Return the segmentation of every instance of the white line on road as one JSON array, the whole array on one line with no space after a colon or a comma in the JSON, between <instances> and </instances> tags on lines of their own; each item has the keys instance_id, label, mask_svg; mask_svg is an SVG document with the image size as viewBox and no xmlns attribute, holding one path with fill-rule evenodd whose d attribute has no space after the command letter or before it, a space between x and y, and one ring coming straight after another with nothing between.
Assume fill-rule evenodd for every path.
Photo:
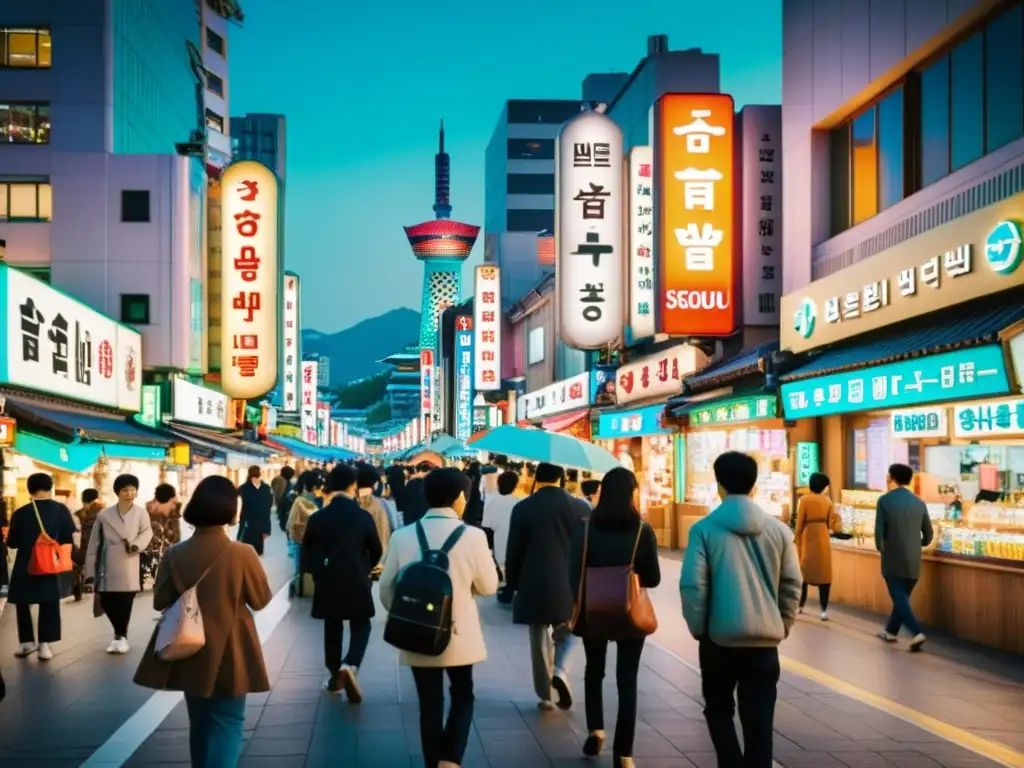
<instances>
[{"instance_id":1,"label":"white line on road","mask_svg":"<svg viewBox=\"0 0 1024 768\"><path fill-rule=\"evenodd\" d=\"M182 693L173 691L158 691L151 696L120 728L83 763L80 768L121 768L161 724L182 700ZM288 612L290 605L287 583L274 597L268 606L253 617L261 644L265 644L275 629Z\"/></svg>"}]
</instances>

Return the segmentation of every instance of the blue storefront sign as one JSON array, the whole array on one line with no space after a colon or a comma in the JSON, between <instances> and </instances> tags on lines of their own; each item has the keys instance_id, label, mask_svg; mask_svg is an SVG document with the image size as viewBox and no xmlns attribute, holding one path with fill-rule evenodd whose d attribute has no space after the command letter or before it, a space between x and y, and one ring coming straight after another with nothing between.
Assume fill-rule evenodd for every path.
<instances>
[{"instance_id":1,"label":"blue storefront sign","mask_svg":"<svg viewBox=\"0 0 1024 768\"><path fill-rule=\"evenodd\" d=\"M951 400L970 399L1006 394L1010 388L1002 346L989 345L892 363L855 371L828 375L782 384L782 400L786 418L816 417L867 410L897 408Z\"/></svg>"},{"instance_id":2,"label":"blue storefront sign","mask_svg":"<svg viewBox=\"0 0 1024 768\"><path fill-rule=\"evenodd\" d=\"M458 441L465 442L473 435L473 378L474 374L473 357L473 331L461 331L456 334L455 357L456 380L455 385L456 412L455 427L455 436Z\"/></svg>"},{"instance_id":3,"label":"blue storefront sign","mask_svg":"<svg viewBox=\"0 0 1024 768\"><path fill-rule=\"evenodd\" d=\"M673 429L662 426L662 417L665 409L665 405L656 405L629 411L604 413L599 416L598 439L612 439L671 433Z\"/></svg>"}]
</instances>

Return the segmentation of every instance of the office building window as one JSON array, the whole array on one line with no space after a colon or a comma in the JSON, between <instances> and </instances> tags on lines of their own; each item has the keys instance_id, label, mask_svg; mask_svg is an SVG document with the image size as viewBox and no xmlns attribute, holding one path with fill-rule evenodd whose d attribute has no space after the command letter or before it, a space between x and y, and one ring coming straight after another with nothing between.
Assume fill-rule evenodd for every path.
<instances>
[{"instance_id":1,"label":"office building window","mask_svg":"<svg viewBox=\"0 0 1024 768\"><path fill-rule=\"evenodd\" d=\"M835 235L849 228L851 211L850 183L851 169L850 125L846 124L830 132L829 140L830 158L830 176L832 184L831 199L831 233Z\"/></svg>"},{"instance_id":2,"label":"office building window","mask_svg":"<svg viewBox=\"0 0 1024 768\"><path fill-rule=\"evenodd\" d=\"M145 325L150 323L150 299L149 295L141 294L121 294L121 314L120 318L121 322L136 325Z\"/></svg>"},{"instance_id":3,"label":"office building window","mask_svg":"<svg viewBox=\"0 0 1024 768\"><path fill-rule=\"evenodd\" d=\"M555 177L551 174L508 174L507 179L507 194L533 194L550 195L554 194L555 184Z\"/></svg>"},{"instance_id":4,"label":"office building window","mask_svg":"<svg viewBox=\"0 0 1024 768\"><path fill-rule=\"evenodd\" d=\"M949 152L950 140L950 89L949 55L938 60L920 73L920 180L922 186L927 186L948 175L950 168Z\"/></svg>"},{"instance_id":5,"label":"office building window","mask_svg":"<svg viewBox=\"0 0 1024 768\"><path fill-rule=\"evenodd\" d=\"M954 49L951 54L951 170L956 170L980 158L984 152L984 56L983 33L980 31Z\"/></svg>"},{"instance_id":6,"label":"office building window","mask_svg":"<svg viewBox=\"0 0 1024 768\"><path fill-rule=\"evenodd\" d=\"M560 101L530 100L520 101L508 101L508 123L513 124L533 123L538 124L562 124L582 111L582 102L570 101Z\"/></svg>"},{"instance_id":7,"label":"office building window","mask_svg":"<svg viewBox=\"0 0 1024 768\"><path fill-rule=\"evenodd\" d=\"M507 159L540 159L553 160L555 155L555 144L553 139L507 139Z\"/></svg>"},{"instance_id":8,"label":"office building window","mask_svg":"<svg viewBox=\"0 0 1024 768\"><path fill-rule=\"evenodd\" d=\"M904 94L901 88L892 92L881 100L877 107L878 179L878 209L883 210L902 200L904 196Z\"/></svg>"},{"instance_id":9,"label":"office building window","mask_svg":"<svg viewBox=\"0 0 1024 768\"><path fill-rule=\"evenodd\" d=\"M206 71L207 89L216 95L222 97L224 96L224 81L218 76L208 70Z\"/></svg>"},{"instance_id":10,"label":"office building window","mask_svg":"<svg viewBox=\"0 0 1024 768\"><path fill-rule=\"evenodd\" d=\"M986 152L992 152L1024 134L1024 7L1017 5L999 16L987 25L985 32L985 110Z\"/></svg>"},{"instance_id":11,"label":"office building window","mask_svg":"<svg viewBox=\"0 0 1024 768\"><path fill-rule=\"evenodd\" d=\"M871 107L853 120L851 134L852 223L857 224L875 215L878 210L878 147L876 135L876 108Z\"/></svg>"},{"instance_id":12,"label":"office building window","mask_svg":"<svg viewBox=\"0 0 1024 768\"><path fill-rule=\"evenodd\" d=\"M50 131L51 125L49 104L29 103L0 103L0 142L22 144L48 144L50 140Z\"/></svg>"},{"instance_id":13,"label":"office building window","mask_svg":"<svg viewBox=\"0 0 1024 768\"><path fill-rule=\"evenodd\" d=\"M15 221L52 221L52 189L47 181L0 180L0 220Z\"/></svg>"},{"instance_id":14,"label":"office building window","mask_svg":"<svg viewBox=\"0 0 1024 768\"><path fill-rule=\"evenodd\" d=\"M547 234L554 233L554 210L508 210L506 216L507 231L514 232L531 232L538 233L543 231Z\"/></svg>"},{"instance_id":15,"label":"office building window","mask_svg":"<svg viewBox=\"0 0 1024 768\"><path fill-rule=\"evenodd\" d=\"M50 31L46 29L0 28L0 67L23 68L50 68L52 63L51 58L51 38Z\"/></svg>"},{"instance_id":16,"label":"office building window","mask_svg":"<svg viewBox=\"0 0 1024 768\"><path fill-rule=\"evenodd\" d=\"M205 111L205 120L207 128L213 129L223 134L224 132L224 118L208 108Z\"/></svg>"},{"instance_id":17,"label":"office building window","mask_svg":"<svg viewBox=\"0 0 1024 768\"><path fill-rule=\"evenodd\" d=\"M146 190L122 190L121 213L121 221L128 223L150 223L150 192Z\"/></svg>"},{"instance_id":18,"label":"office building window","mask_svg":"<svg viewBox=\"0 0 1024 768\"><path fill-rule=\"evenodd\" d=\"M226 55L226 50L225 39L215 31L207 27L205 31L207 48L216 53L222 56Z\"/></svg>"}]
</instances>

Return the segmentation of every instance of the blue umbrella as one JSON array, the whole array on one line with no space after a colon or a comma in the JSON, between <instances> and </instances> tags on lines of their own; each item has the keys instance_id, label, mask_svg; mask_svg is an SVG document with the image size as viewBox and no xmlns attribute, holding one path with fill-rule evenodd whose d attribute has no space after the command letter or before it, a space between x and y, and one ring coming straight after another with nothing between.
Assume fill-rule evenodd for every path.
<instances>
[{"instance_id":1,"label":"blue umbrella","mask_svg":"<svg viewBox=\"0 0 1024 768\"><path fill-rule=\"evenodd\" d=\"M472 449L504 455L528 461L547 462L565 467L604 473L622 465L612 454L596 445L567 435L544 431L536 428L505 425L494 429L472 443Z\"/></svg>"}]
</instances>

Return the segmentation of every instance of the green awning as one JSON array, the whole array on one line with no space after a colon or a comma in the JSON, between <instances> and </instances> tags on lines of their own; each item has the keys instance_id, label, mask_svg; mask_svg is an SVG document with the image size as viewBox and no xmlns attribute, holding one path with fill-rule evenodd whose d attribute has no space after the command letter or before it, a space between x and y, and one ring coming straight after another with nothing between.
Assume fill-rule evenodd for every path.
<instances>
[{"instance_id":1,"label":"green awning","mask_svg":"<svg viewBox=\"0 0 1024 768\"><path fill-rule=\"evenodd\" d=\"M63 470L76 473L84 472L97 464L101 456L105 454L108 459L133 459L153 461L163 461L166 457L166 451L164 447L88 441L63 442L22 430L17 431L14 446L14 450L38 462Z\"/></svg>"}]
</instances>

